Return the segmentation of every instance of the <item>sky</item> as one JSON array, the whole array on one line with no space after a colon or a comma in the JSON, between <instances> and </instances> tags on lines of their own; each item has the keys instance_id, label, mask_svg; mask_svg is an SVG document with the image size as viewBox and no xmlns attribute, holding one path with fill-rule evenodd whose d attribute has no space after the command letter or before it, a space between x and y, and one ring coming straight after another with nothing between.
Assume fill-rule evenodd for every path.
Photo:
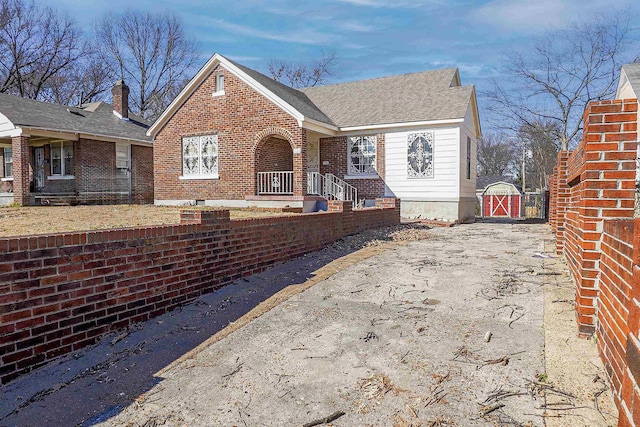
<instances>
[{"instance_id":1,"label":"sky","mask_svg":"<svg viewBox=\"0 0 640 427\"><path fill-rule=\"evenodd\" d=\"M37 4L47 5L72 15L85 31L91 35L94 22L107 12L123 11L128 8L145 11L174 11L182 18L187 33L197 41L202 52L201 66L216 52L263 73L270 59L307 63L318 57L322 51L334 51L337 57L331 82L335 83L449 67L459 67L462 84L475 84L479 94L491 88L492 79L500 79L504 53L510 50L526 52L534 38L550 30L563 27L575 19L589 20L598 15L620 11L629 17L636 39L640 39L640 0L492 0L486 1L458 0L317 0L313 1L289 0L217 0L53 0L36 0Z\"/></svg>"}]
</instances>

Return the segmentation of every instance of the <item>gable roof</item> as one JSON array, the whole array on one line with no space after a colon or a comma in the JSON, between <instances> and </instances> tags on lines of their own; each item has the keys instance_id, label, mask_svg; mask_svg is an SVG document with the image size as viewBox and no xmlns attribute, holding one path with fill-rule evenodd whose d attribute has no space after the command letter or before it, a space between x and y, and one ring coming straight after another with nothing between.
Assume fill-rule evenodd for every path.
<instances>
[{"instance_id":1,"label":"gable roof","mask_svg":"<svg viewBox=\"0 0 640 427\"><path fill-rule=\"evenodd\" d=\"M268 90L288 103L303 115L318 121L329 124L334 124L330 118L314 104L304 92L285 85L261 73L230 60L227 60L240 69Z\"/></svg>"},{"instance_id":2,"label":"gable roof","mask_svg":"<svg viewBox=\"0 0 640 427\"><path fill-rule=\"evenodd\" d=\"M616 99L621 99L623 89L628 82L633 92L635 97L640 96L640 63L633 63L631 64L626 64L622 66L620 76L616 93Z\"/></svg>"},{"instance_id":3,"label":"gable roof","mask_svg":"<svg viewBox=\"0 0 640 427\"><path fill-rule=\"evenodd\" d=\"M155 136L191 95L213 71L220 64L232 73L298 120L300 126L311 126L333 132L344 130L351 127L379 126L431 122L463 121L469 108L473 110L476 132L479 136L480 132L474 86L461 86L457 68L429 71L309 88L298 90L285 85L259 72L230 60L216 52L196 74L148 130L146 135Z\"/></svg>"},{"instance_id":4,"label":"gable roof","mask_svg":"<svg viewBox=\"0 0 640 427\"><path fill-rule=\"evenodd\" d=\"M454 119L464 118L473 92L473 86L459 86L456 67L440 70L420 72L324 86L312 87L303 90L306 95L341 128L346 127Z\"/></svg>"},{"instance_id":5,"label":"gable roof","mask_svg":"<svg viewBox=\"0 0 640 427\"><path fill-rule=\"evenodd\" d=\"M6 94L0 92L0 114L6 117L13 126L58 132L81 134L145 142L152 142L152 138L146 135L146 131L149 125L145 120L132 114L129 121L118 118L113 112L112 106L104 102L91 103L81 107L70 107L58 104L47 103Z\"/></svg>"}]
</instances>

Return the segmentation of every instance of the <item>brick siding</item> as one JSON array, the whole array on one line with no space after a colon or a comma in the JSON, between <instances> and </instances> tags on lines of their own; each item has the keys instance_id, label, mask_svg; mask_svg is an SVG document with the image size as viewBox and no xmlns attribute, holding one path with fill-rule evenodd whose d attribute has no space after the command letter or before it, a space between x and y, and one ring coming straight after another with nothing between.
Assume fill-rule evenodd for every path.
<instances>
[{"instance_id":1,"label":"brick siding","mask_svg":"<svg viewBox=\"0 0 640 427\"><path fill-rule=\"evenodd\" d=\"M293 171L293 155L292 148L289 141L273 137L267 137L260 142L255 151L256 172L283 171Z\"/></svg>"},{"instance_id":2,"label":"brick siding","mask_svg":"<svg viewBox=\"0 0 640 427\"><path fill-rule=\"evenodd\" d=\"M583 140L573 152L559 152L558 163L550 180L550 225L555 234L557 251L565 256L576 283L576 312L579 331L583 336L597 334L599 351L606 368L620 415L618 426L640 426L640 219L631 220L634 214L637 136L638 100L595 101L585 109Z\"/></svg>"},{"instance_id":3,"label":"brick siding","mask_svg":"<svg viewBox=\"0 0 640 427\"><path fill-rule=\"evenodd\" d=\"M352 210L349 202L330 201L330 212L278 217L229 220L229 211L182 211L180 225L98 231L0 239L0 252L3 260L0 269L0 383L4 383L55 358L94 343L104 334L159 315L239 278L260 272L273 265L318 249L344 236L367 229L400 224L400 201L396 199L378 199L376 208Z\"/></svg>"},{"instance_id":4,"label":"brick siding","mask_svg":"<svg viewBox=\"0 0 640 427\"><path fill-rule=\"evenodd\" d=\"M320 138L320 171L322 174L331 173L342 179L348 174L347 165L348 160L347 155L347 137ZM376 169L380 178L368 179L346 179L345 181L357 188L359 198L373 199L385 196L385 181L384 183L385 172L384 168L385 162L385 134L377 134L376 157Z\"/></svg>"},{"instance_id":5,"label":"brick siding","mask_svg":"<svg viewBox=\"0 0 640 427\"><path fill-rule=\"evenodd\" d=\"M154 144L155 200L194 200L198 199L219 200L240 200L255 193L256 184L254 151L262 140L272 135L278 135L288 140L292 148L300 148L300 154L293 155L294 185L294 194L303 196L306 192L306 131L299 127L296 120L276 105L221 66L206 78L156 136ZM219 179L203 180L179 180L182 173L182 137L190 135L203 135L218 134L218 158ZM215 75L223 73L225 77L225 95L212 97L215 87Z\"/></svg>"}]
</instances>

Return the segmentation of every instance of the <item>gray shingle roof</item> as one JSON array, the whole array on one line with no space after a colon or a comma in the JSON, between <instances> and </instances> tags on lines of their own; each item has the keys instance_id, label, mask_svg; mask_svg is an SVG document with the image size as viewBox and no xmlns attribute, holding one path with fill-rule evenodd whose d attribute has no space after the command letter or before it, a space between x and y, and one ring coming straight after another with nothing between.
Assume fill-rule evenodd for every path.
<instances>
[{"instance_id":1,"label":"gray shingle roof","mask_svg":"<svg viewBox=\"0 0 640 427\"><path fill-rule=\"evenodd\" d=\"M305 93L285 85L267 76L226 58L230 62L239 68L264 87L289 104L306 117L328 124L334 124L329 117L312 102Z\"/></svg>"},{"instance_id":2,"label":"gray shingle roof","mask_svg":"<svg viewBox=\"0 0 640 427\"><path fill-rule=\"evenodd\" d=\"M308 98L339 127L360 126L433 120L459 119L465 116L472 94L473 86L451 86L458 69L450 68L446 69L393 76L303 89Z\"/></svg>"},{"instance_id":3,"label":"gray shingle roof","mask_svg":"<svg viewBox=\"0 0 640 427\"><path fill-rule=\"evenodd\" d=\"M86 108L70 107L57 104L52 104L0 93L0 112L4 115L16 126L32 127L67 132L80 133L152 142L152 137L145 136L149 124L139 117L131 115L129 121L121 120L113 114L112 106L104 102L88 104Z\"/></svg>"}]
</instances>

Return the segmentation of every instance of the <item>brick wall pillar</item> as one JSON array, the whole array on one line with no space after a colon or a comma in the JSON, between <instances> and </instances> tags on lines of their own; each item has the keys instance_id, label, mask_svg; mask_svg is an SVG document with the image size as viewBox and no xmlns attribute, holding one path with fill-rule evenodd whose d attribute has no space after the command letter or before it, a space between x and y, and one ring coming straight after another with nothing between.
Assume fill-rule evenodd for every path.
<instances>
[{"instance_id":1,"label":"brick wall pillar","mask_svg":"<svg viewBox=\"0 0 640 427\"><path fill-rule=\"evenodd\" d=\"M19 205L30 205L30 179L31 169L30 162L29 137L25 135L12 137L13 165L13 180L14 202Z\"/></svg>"},{"instance_id":2,"label":"brick wall pillar","mask_svg":"<svg viewBox=\"0 0 640 427\"><path fill-rule=\"evenodd\" d=\"M294 147L293 155L294 187L294 196L303 196L307 195L307 137L305 129L301 129L301 133L299 141Z\"/></svg>"},{"instance_id":3,"label":"brick wall pillar","mask_svg":"<svg viewBox=\"0 0 640 427\"><path fill-rule=\"evenodd\" d=\"M633 258L633 282L629 307L628 325L630 333L627 339L627 344L625 354L625 365L619 402L620 414L619 426L640 426L640 218L634 219Z\"/></svg>"},{"instance_id":4,"label":"brick wall pillar","mask_svg":"<svg viewBox=\"0 0 640 427\"><path fill-rule=\"evenodd\" d=\"M222 222L230 220L230 210L189 210L185 209L180 211L180 223L185 224L212 225L216 225Z\"/></svg>"},{"instance_id":5,"label":"brick wall pillar","mask_svg":"<svg viewBox=\"0 0 640 427\"><path fill-rule=\"evenodd\" d=\"M556 229L556 203L557 195L556 184L557 166L553 169L553 173L549 178L549 201L548 221L552 231L555 235Z\"/></svg>"},{"instance_id":6,"label":"brick wall pillar","mask_svg":"<svg viewBox=\"0 0 640 427\"><path fill-rule=\"evenodd\" d=\"M399 225L400 221L401 203L401 199L397 198L375 198L375 206L385 208L394 208L394 217L396 217Z\"/></svg>"},{"instance_id":7,"label":"brick wall pillar","mask_svg":"<svg viewBox=\"0 0 640 427\"><path fill-rule=\"evenodd\" d=\"M564 236L566 217L566 212L569 201L570 191L568 184L568 177L567 173L568 169L568 160L570 155L570 151L560 151L558 154L557 167L557 174L555 177L555 206L554 204L555 216L556 254L561 254L564 247Z\"/></svg>"},{"instance_id":8,"label":"brick wall pillar","mask_svg":"<svg viewBox=\"0 0 640 427\"><path fill-rule=\"evenodd\" d=\"M340 212L342 215L342 229L343 235L348 235L353 234L357 231L355 225L352 208L353 206L352 202L348 201L330 200L328 203L328 212Z\"/></svg>"},{"instance_id":9,"label":"brick wall pillar","mask_svg":"<svg viewBox=\"0 0 640 427\"><path fill-rule=\"evenodd\" d=\"M638 103L636 99L593 102L585 110L584 129L583 163L578 184L574 184L573 199L571 203L578 216L577 228L579 235L575 236L578 247L574 259L578 261L577 270L576 307L579 330L582 335L590 335L595 331L599 293L599 277L603 220L609 219L633 217L635 200L635 180L637 140L637 117Z\"/></svg>"}]
</instances>

